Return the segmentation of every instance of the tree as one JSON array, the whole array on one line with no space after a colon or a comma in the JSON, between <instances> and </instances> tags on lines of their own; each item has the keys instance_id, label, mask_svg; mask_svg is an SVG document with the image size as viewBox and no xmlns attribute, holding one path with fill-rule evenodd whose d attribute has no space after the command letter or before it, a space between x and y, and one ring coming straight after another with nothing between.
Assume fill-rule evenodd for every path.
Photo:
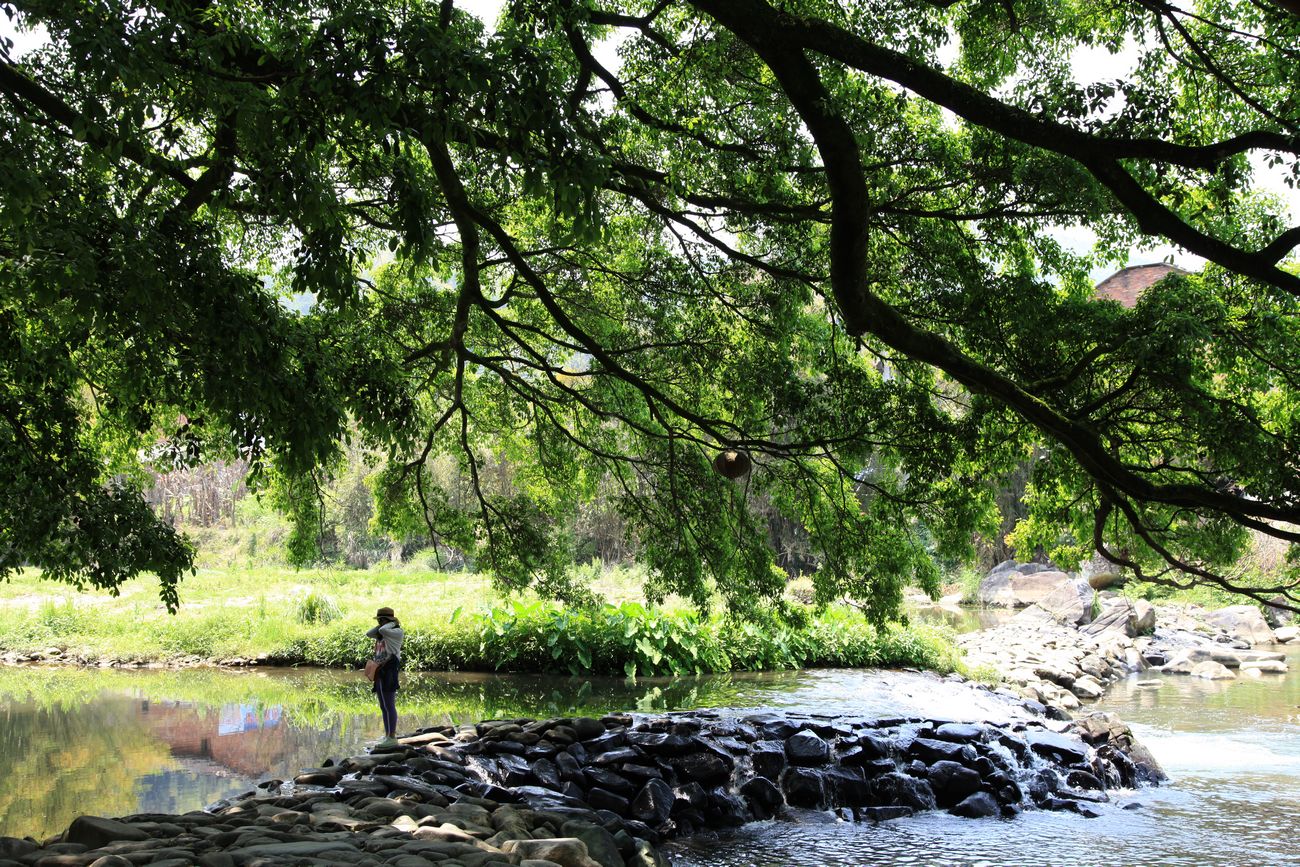
<instances>
[{"instance_id":1,"label":"tree","mask_svg":"<svg viewBox=\"0 0 1300 867\"><path fill-rule=\"evenodd\" d=\"M168 600L189 561L185 543L151 517L133 485L142 448L184 465L212 457L242 457L308 521L320 482L350 431L387 456L376 519L468 550L504 584L569 595L564 514L609 486L652 576L647 590L753 607L781 589L755 498L807 528L821 598L852 595L879 621L896 611L905 582L936 586L935 558L968 554L973 533L995 527L994 486L1042 445L1018 539L1066 562L1092 549L1155 580L1212 581L1260 598L1292 587L1242 588L1227 571L1249 530L1299 542L1297 302L1296 229L1253 179L1262 160L1297 178L1300 16L1263 0L1097 4L1035 0L900 2L517 0L492 32L451 0L98 0L5 0L6 14L49 32L47 48L0 64L4 133L0 153L0 342L5 359L0 408L2 570L27 562L110 589L138 570L158 571ZM1062 249L1051 229L1090 228L1104 259L1147 239L1169 241L1207 260L1203 273L1163 280L1131 311L1091 299L1090 258ZM1081 47L1126 48L1136 68L1115 82L1077 85L1070 60ZM722 449L752 457L754 471L738 484L711 469ZM451 455L473 493L464 502L427 468ZM493 454L516 468L508 483L484 475Z\"/></svg>"}]
</instances>

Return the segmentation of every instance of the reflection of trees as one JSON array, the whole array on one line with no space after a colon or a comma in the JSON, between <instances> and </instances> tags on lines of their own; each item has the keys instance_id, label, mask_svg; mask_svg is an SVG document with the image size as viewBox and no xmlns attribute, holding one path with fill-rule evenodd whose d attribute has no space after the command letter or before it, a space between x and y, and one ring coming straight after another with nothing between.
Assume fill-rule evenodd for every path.
<instances>
[{"instance_id":1,"label":"reflection of trees","mask_svg":"<svg viewBox=\"0 0 1300 867\"><path fill-rule=\"evenodd\" d=\"M198 808L255 780L291 774L328 756L346 755L380 733L380 721L369 684L353 673L322 670L233 672L205 669L182 671L135 671L0 667L0 834L48 834L63 829L79 812L119 815L139 811L178 811ZM799 681L797 671L632 681L459 673L408 675L398 699L402 729L503 717L597 715L620 710L652 711L753 703L754 694L787 691ZM226 735L218 734L222 706L248 706L262 719L267 708L283 708L278 726Z\"/></svg>"},{"instance_id":2,"label":"reflection of trees","mask_svg":"<svg viewBox=\"0 0 1300 867\"><path fill-rule=\"evenodd\" d=\"M40 707L28 703L5 705L0 735L0 811L6 834L46 835L63 829L81 813L117 815L135 804L135 784L140 777L167 769L174 764L165 745L157 741L137 722L131 700L112 697L74 708Z\"/></svg>"},{"instance_id":3,"label":"reflection of trees","mask_svg":"<svg viewBox=\"0 0 1300 867\"><path fill-rule=\"evenodd\" d=\"M355 673L320 669L262 669L240 672L205 669L154 671L0 668L0 701L30 701L44 707L75 707L107 691L160 702L181 701L214 710L228 704L252 704L259 712L268 707L283 707L285 720L298 729L333 730L348 736L359 726L365 731L377 711L369 683ZM537 717L549 715L596 715L623 710L653 711L734 704L736 697L757 687L779 691L797 682L798 672L743 673L677 678L624 679L466 673L405 674L398 704L406 725L475 721L496 717Z\"/></svg>"}]
</instances>

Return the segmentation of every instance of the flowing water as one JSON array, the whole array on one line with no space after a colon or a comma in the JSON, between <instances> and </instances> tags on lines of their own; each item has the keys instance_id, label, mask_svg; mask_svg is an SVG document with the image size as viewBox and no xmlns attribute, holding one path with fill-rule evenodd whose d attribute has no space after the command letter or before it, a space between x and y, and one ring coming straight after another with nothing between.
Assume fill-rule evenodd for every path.
<instances>
[{"instance_id":1,"label":"flowing water","mask_svg":"<svg viewBox=\"0 0 1300 867\"><path fill-rule=\"evenodd\" d=\"M1100 705L1129 721L1174 779L1165 787L1122 794L1100 819L1033 811L1010 821L964 820L939 813L879 824L768 822L676 846L672 857L682 867L921 865L1300 865L1300 674L1212 683L1183 677L1153 678L1160 686L1137 686L1137 679L1115 686ZM324 759L357 752L381 733L369 686L352 674L320 671L108 671L29 667L0 669L0 835L47 835L63 829L75 815L184 811L248 790L260 779L289 776ZM404 727L507 716L598 714L615 710L776 707L831 714L872 715L928 708L931 716L960 716L959 691L932 676L854 671L806 671L645 681L464 675L408 676L398 700ZM971 716L994 717L996 707L973 708ZM1300 669L1299 649L1291 654L1292 670Z\"/></svg>"}]
</instances>

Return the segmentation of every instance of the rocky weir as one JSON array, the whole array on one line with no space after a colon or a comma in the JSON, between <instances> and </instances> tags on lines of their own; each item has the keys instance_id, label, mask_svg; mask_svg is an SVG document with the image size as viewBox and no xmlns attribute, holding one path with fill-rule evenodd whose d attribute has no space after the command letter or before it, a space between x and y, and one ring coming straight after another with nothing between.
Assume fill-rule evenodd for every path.
<instances>
[{"instance_id":1,"label":"rocky weir","mask_svg":"<svg viewBox=\"0 0 1300 867\"><path fill-rule=\"evenodd\" d=\"M1020 718L987 723L921 718L861 718L779 713L729 714L701 711L652 716L616 714L600 718L513 719L426 729L400 740L398 747L306 769L292 781L266 780L257 790L197 813L78 819L62 834L43 842L0 837L0 867L127 867L131 865L226 867L296 864L342 864L465 867L658 867L669 864L661 846L675 838L775 817L796 819L806 811L830 812L845 821L884 821L941 809L970 818L1010 816L1027 809L1066 810L1093 817L1112 796L1164 779L1158 764L1115 716L1099 713L1074 721L1053 721L1015 707Z\"/></svg>"}]
</instances>

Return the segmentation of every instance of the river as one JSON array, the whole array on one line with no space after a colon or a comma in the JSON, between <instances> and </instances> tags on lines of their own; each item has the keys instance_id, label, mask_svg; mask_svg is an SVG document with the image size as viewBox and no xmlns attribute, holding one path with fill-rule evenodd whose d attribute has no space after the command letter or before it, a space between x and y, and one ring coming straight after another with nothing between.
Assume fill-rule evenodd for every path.
<instances>
[{"instance_id":1,"label":"river","mask_svg":"<svg viewBox=\"0 0 1300 867\"><path fill-rule=\"evenodd\" d=\"M1144 675L1160 686L1137 686L1138 678L1116 685L1097 707L1115 711L1135 728L1173 778L1169 786L1122 794L1100 820L1063 813L1029 812L1011 821L965 820L937 813L881 824L760 822L725 836L679 844L671 854L681 867L905 865L1300 865L1300 675L1224 682ZM130 671L27 667L0 671L0 835L47 835L63 829L75 815L184 811L248 790L261 779L294 775L300 768L358 751L381 733L367 685L350 673L321 671ZM778 707L823 713L876 714L895 700L928 701L941 693L908 676L854 671L805 671L640 681L467 675L409 676L399 700L403 727L508 716L596 714L618 709L649 711L709 707ZM1300 665L1299 649L1290 653L1293 670Z\"/></svg>"}]
</instances>

